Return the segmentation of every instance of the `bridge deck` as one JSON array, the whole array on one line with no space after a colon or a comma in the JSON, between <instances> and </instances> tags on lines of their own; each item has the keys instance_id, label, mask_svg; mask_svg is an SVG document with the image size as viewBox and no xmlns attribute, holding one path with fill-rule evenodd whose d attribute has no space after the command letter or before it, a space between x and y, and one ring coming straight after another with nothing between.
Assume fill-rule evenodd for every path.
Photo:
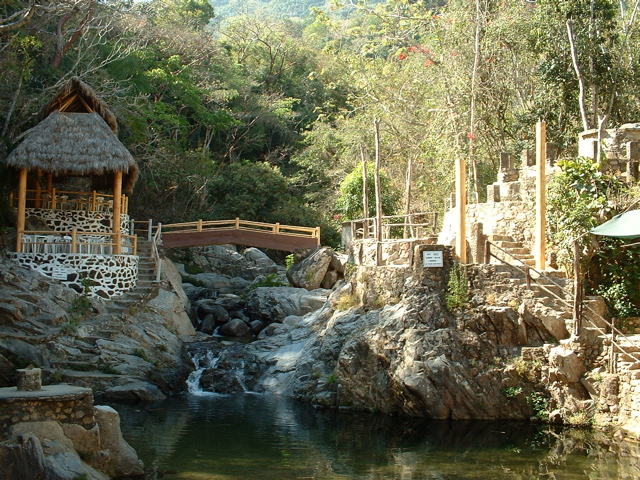
<instances>
[{"instance_id":1,"label":"bridge deck","mask_svg":"<svg viewBox=\"0 0 640 480\"><path fill-rule=\"evenodd\" d=\"M320 243L320 228L301 227L236 220L201 221L167 225L162 225L162 243L165 248L187 247L232 244L288 251L317 247Z\"/></svg>"}]
</instances>

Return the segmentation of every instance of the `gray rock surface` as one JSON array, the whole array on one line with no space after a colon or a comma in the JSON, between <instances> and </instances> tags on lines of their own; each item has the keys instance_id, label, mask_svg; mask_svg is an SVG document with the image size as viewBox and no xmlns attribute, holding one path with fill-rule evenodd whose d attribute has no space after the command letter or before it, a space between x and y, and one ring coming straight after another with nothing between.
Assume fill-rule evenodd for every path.
<instances>
[{"instance_id":1,"label":"gray rock surface","mask_svg":"<svg viewBox=\"0 0 640 480\"><path fill-rule=\"evenodd\" d=\"M298 288L304 288L308 290L314 290L320 288L322 282L327 272L332 259L333 253L330 248L323 247L318 249L302 261L294 263L287 271L287 277L291 285Z\"/></svg>"},{"instance_id":2,"label":"gray rock surface","mask_svg":"<svg viewBox=\"0 0 640 480\"><path fill-rule=\"evenodd\" d=\"M296 315L300 316L318 309L324 304L330 292L329 290L321 289L310 291L302 288L286 287L259 287L249 292L247 296L246 309L252 319L257 319L265 321L266 323L281 322L286 317L290 315Z\"/></svg>"}]
</instances>

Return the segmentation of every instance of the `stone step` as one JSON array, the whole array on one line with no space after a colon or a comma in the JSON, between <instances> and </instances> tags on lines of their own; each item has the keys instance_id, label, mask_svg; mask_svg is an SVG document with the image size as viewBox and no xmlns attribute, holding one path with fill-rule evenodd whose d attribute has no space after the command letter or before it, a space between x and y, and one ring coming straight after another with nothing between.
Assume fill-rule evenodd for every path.
<instances>
[{"instance_id":1,"label":"stone step","mask_svg":"<svg viewBox=\"0 0 640 480\"><path fill-rule=\"evenodd\" d=\"M640 363L636 362L623 361L619 359L618 360L617 365L619 373L620 372L626 372L639 371L640 374Z\"/></svg>"},{"instance_id":2,"label":"stone step","mask_svg":"<svg viewBox=\"0 0 640 480\"><path fill-rule=\"evenodd\" d=\"M495 245L504 249L517 248L522 248L522 244L521 242L509 241L494 241L496 242L491 242L495 244Z\"/></svg>"},{"instance_id":3,"label":"stone step","mask_svg":"<svg viewBox=\"0 0 640 480\"><path fill-rule=\"evenodd\" d=\"M494 243L500 241L515 242L514 238L512 236L500 235L491 235L487 238Z\"/></svg>"},{"instance_id":4,"label":"stone step","mask_svg":"<svg viewBox=\"0 0 640 480\"><path fill-rule=\"evenodd\" d=\"M97 364L100 358L96 356L91 359L84 360L80 359L71 361L66 361L62 360L58 361L51 361L51 368L58 369L65 369L77 371L95 371L97 368Z\"/></svg>"},{"instance_id":5,"label":"stone step","mask_svg":"<svg viewBox=\"0 0 640 480\"><path fill-rule=\"evenodd\" d=\"M520 246L504 248L510 254L519 258L520 258L521 255L525 257L531 256L530 257L532 258L531 252L530 250L519 245Z\"/></svg>"}]
</instances>

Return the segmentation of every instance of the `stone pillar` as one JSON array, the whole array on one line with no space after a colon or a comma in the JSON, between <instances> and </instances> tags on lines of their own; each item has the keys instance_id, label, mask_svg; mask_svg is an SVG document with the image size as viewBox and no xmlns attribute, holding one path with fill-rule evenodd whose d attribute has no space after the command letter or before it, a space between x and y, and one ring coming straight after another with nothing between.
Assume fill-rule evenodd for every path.
<instances>
[{"instance_id":1,"label":"stone pillar","mask_svg":"<svg viewBox=\"0 0 640 480\"><path fill-rule=\"evenodd\" d=\"M470 225L469 232L469 244L471 257L468 262L478 264L483 263L484 259L484 251L486 238L483 232L483 224L480 222L475 222Z\"/></svg>"},{"instance_id":2,"label":"stone pillar","mask_svg":"<svg viewBox=\"0 0 640 480\"><path fill-rule=\"evenodd\" d=\"M30 368L28 369L16 369L17 377L17 391L40 391L42 386L41 383L41 368Z\"/></svg>"},{"instance_id":3,"label":"stone pillar","mask_svg":"<svg viewBox=\"0 0 640 480\"><path fill-rule=\"evenodd\" d=\"M496 203L500 202L501 198L500 193L500 185L497 184L487 185L487 203Z\"/></svg>"},{"instance_id":4,"label":"stone pillar","mask_svg":"<svg viewBox=\"0 0 640 480\"><path fill-rule=\"evenodd\" d=\"M535 165L536 163L536 158L535 154L533 150L528 149L522 152L522 165L527 167L531 167Z\"/></svg>"},{"instance_id":5,"label":"stone pillar","mask_svg":"<svg viewBox=\"0 0 640 480\"><path fill-rule=\"evenodd\" d=\"M512 156L510 155L506 152L501 152L500 155L500 170L509 170L513 168Z\"/></svg>"}]
</instances>

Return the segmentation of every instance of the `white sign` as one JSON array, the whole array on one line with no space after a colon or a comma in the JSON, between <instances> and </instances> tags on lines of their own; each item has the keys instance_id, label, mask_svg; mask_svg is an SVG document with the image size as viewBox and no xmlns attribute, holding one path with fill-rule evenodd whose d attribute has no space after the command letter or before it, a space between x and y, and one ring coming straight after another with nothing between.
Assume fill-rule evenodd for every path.
<instances>
[{"instance_id":1,"label":"white sign","mask_svg":"<svg viewBox=\"0 0 640 480\"><path fill-rule=\"evenodd\" d=\"M60 280L67 280L68 276L70 273L74 273L74 270L68 268L60 267L55 267L55 265L52 269L52 278Z\"/></svg>"},{"instance_id":2,"label":"white sign","mask_svg":"<svg viewBox=\"0 0 640 480\"><path fill-rule=\"evenodd\" d=\"M436 267L443 267L443 251L423 251L423 265L425 268Z\"/></svg>"}]
</instances>

